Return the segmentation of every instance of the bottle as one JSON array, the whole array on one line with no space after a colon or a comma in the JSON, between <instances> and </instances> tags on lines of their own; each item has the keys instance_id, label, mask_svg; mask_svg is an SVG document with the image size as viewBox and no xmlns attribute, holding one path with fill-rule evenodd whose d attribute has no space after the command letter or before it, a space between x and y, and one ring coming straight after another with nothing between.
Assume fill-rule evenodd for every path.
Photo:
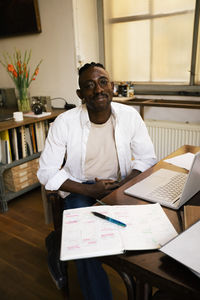
<instances>
[{"instance_id":1,"label":"bottle","mask_svg":"<svg viewBox=\"0 0 200 300\"><path fill-rule=\"evenodd\" d=\"M128 91L128 97L134 97L134 84L132 83L130 83Z\"/></svg>"}]
</instances>

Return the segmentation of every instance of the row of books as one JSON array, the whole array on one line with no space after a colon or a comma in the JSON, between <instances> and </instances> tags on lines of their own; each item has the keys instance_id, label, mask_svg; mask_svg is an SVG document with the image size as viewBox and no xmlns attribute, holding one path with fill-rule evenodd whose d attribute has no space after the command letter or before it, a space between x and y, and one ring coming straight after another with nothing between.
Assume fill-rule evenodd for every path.
<instances>
[{"instance_id":1,"label":"row of books","mask_svg":"<svg viewBox=\"0 0 200 300\"><path fill-rule=\"evenodd\" d=\"M48 120L46 120L10 129L0 132L0 162L4 164L8 164L14 161L34 154L43 150L45 142L46 137L48 132L49 126Z\"/></svg>"}]
</instances>

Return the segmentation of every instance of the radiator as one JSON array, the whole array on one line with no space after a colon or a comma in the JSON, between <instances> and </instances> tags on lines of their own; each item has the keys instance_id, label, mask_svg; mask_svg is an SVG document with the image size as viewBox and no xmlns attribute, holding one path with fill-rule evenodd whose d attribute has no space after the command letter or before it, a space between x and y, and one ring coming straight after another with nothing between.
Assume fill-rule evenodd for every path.
<instances>
[{"instance_id":1,"label":"radiator","mask_svg":"<svg viewBox=\"0 0 200 300\"><path fill-rule=\"evenodd\" d=\"M158 161L163 158L180 147L187 144L188 145L200 146L200 124L194 123L169 122L166 121L145 120L146 125L150 136L154 145L154 146Z\"/></svg>"}]
</instances>

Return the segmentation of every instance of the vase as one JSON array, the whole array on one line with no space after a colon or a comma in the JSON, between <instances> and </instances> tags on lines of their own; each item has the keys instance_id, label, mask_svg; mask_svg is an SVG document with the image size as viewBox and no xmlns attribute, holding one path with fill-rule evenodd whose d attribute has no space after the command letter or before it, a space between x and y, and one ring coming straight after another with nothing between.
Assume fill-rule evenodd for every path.
<instances>
[{"instance_id":1,"label":"vase","mask_svg":"<svg viewBox=\"0 0 200 300\"><path fill-rule=\"evenodd\" d=\"M30 101L30 97L28 89L25 87L23 88L17 89L17 98L18 110L22 112L30 112L31 110Z\"/></svg>"}]
</instances>

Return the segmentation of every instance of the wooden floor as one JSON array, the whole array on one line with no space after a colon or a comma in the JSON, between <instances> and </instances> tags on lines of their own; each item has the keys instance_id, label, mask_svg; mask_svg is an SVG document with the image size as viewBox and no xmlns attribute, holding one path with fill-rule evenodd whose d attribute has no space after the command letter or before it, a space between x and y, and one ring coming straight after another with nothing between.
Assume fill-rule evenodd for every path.
<instances>
[{"instance_id":1,"label":"wooden floor","mask_svg":"<svg viewBox=\"0 0 200 300\"><path fill-rule=\"evenodd\" d=\"M39 299L44 300L63 299L61 293L56 287L48 271L46 259L45 238L51 230L51 225L46 225L44 219L43 209L40 191L40 187L28 193L9 202L8 207L8 212L0 214L0 300L34 300ZM126 299L126 291L123 283L118 274L106 265L105 268L109 276L113 293L113 300L122 300ZM69 269L70 300L79 300L83 299L80 290L77 279L76 272L73 262L70 262Z\"/></svg>"}]
</instances>

